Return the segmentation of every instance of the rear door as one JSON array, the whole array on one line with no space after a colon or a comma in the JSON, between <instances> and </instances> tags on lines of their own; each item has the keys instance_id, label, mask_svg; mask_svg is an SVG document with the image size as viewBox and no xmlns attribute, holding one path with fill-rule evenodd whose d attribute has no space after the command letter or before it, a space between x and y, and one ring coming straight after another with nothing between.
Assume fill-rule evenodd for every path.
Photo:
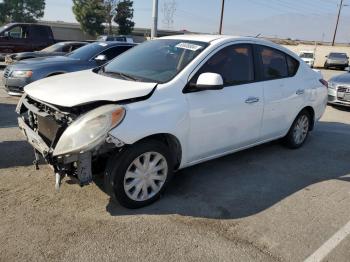
<instances>
[{"instance_id":1,"label":"rear door","mask_svg":"<svg viewBox=\"0 0 350 262\"><path fill-rule=\"evenodd\" d=\"M53 41L51 33L48 27L39 25L33 25L31 26L30 27L30 40L32 47L33 50L40 50L45 48L51 44L52 44Z\"/></svg>"},{"instance_id":2,"label":"rear door","mask_svg":"<svg viewBox=\"0 0 350 262\"><path fill-rule=\"evenodd\" d=\"M191 79L188 85L194 85L201 73L216 73L222 76L224 83L224 88L221 90L211 90L196 92L185 93L189 105L190 119L190 133L188 138L189 150L190 148L189 157L191 162L208 157L219 155L232 150L241 148L255 143L259 140L263 109L263 90L260 84L255 82L254 58L252 46L248 44L232 44L223 48L210 57Z\"/></svg>"},{"instance_id":3,"label":"rear door","mask_svg":"<svg viewBox=\"0 0 350 262\"><path fill-rule=\"evenodd\" d=\"M282 51L266 46L260 45L256 45L256 59L258 62L259 71L259 76L264 92L264 110L261 133L261 140L267 140L272 139L286 134L298 111L304 103L305 95L304 87L300 85L296 76L299 66L299 62L295 59Z\"/></svg>"}]
</instances>

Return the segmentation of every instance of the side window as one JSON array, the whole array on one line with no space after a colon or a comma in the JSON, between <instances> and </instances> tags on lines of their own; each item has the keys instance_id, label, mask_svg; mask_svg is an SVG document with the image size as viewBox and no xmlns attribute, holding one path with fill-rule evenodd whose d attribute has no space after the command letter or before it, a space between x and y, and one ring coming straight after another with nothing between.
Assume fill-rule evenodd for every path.
<instances>
[{"instance_id":1,"label":"side window","mask_svg":"<svg viewBox=\"0 0 350 262\"><path fill-rule=\"evenodd\" d=\"M35 38L39 39L44 38L46 39L48 35L47 36L47 32L46 27L38 26L33 26L31 29L32 37Z\"/></svg>"},{"instance_id":2,"label":"side window","mask_svg":"<svg viewBox=\"0 0 350 262\"><path fill-rule=\"evenodd\" d=\"M16 26L12 28L7 32L9 32L9 36L12 38L27 38L28 36L27 27L25 26Z\"/></svg>"},{"instance_id":3,"label":"side window","mask_svg":"<svg viewBox=\"0 0 350 262\"><path fill-rule=\"evenodd\" d=\"M292 57L288 55L286 55L287 59L288 71L288 76L290 77L294 76L297 72L299 68L299 61L298 61Z\"/></svg>"},{"instance_id":4,"label":"side window","mask_svg":"<svg viewBox=\"0 0 350 262\"><path fill-rule=\"evenodd\" d=\"M212 73L216 73L221 75L223 79L225 87L226 86L242 84L254 81L254 68L252 48L250 45L232 45L222 49L212 56L199 70L195 75L190 82L194 84L197 80L200 74L209 72Z\"/></svg>"},{"instance_id":5,"label":"side window","mask_svg":"<svg viewBox=\"0 0 350 262\"><path fill-rule=\"evenodd\" d=\"M74 44L73 46L72 44L71 51L73 51L83 46L85 44Z\"/></svg>"},{"instance_id":6,"label":"side window","mask_svg":"<svg viewBox=\"0 0 350 262\"><path fill-rule=\"evenodd\" d=\"M286 58L286 55L282 52L275 49L263 46L258 47L258 55L260 58L262 69L262 76L264 80L268 80L282 78L287 77L289 76Z\"/></svg>"},{"instance_id":7,"label":"side window","mask_svg":"<svg viewBox=\"0 0 350 262\"><path fill-rule=\"evenodd\" d=\"M101 54L106 56L107 58L107 60L111 60L122 53L131 48L131 46L116 46L118 47L113 47L106 50L101 53Z\"/></svg>"},{"instance_id":8,"label":"side window","mask_svg":"<svg viewBox=\"0 0 350 262\"><path fill-rule=\"evenodd\" d=\"M72 47L74 47L70 44L68 44L62 47L62 52L64 52L68 53L72 51Z\"/></svg>"}]
</instances>

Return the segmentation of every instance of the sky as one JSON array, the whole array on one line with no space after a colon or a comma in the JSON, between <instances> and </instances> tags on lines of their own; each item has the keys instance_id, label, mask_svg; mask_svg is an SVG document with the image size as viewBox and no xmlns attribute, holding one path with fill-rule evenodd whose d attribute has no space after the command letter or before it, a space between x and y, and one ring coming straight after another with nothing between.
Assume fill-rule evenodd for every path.
<instances>
[{"instance_id":1,"label":"sky","mask_svg":"<svg viewBox=\"0 0 350 262\"><path fill-rule=\"evenodd\" d=\"M312 40L320 40L331 41L335 25L340 0L225 0L225 9L223 27L223 33L237 35L254 35L261 34L262 36ZM159 0L159 16L158 27L162 29L185 30L197 32L210 33L218 32L220 12L221 8L221 0ZM75 22L74 14L72 12L72 0L46 0L46 6L44 20ZM134 0L134 17L135 27L150 28L152 21L152 0ZM345 5L342 9L341 17L337 37L337 41L350 43L350 0L344 0ZM165 3L173 1L176 3L176 8L173 18L173 23L169 25L164 22L164 13L163 11Z\"/></svg>"}]
</instances>

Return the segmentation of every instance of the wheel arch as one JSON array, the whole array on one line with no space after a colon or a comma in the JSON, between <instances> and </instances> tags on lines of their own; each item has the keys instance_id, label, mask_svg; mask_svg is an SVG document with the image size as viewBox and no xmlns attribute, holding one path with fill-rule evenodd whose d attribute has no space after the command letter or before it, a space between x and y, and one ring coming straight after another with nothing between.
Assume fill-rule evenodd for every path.
<instances>
[{"instance_id":1,"label":"wheel arch","mask_svg":"<svg viewBox=\"0 0 350 262\"><path fill-rule=\"evenodd\" d=\"M182 147L179 139L175 136L169 133L156 133L158 134L153 134L145 137L135 142L135 143L146 140L157 140L163 142L170 150L174 158L173 159L175 166L174 165L175 170L179 168L181 163L182 157Z\"/></svg>"},{"instance_id":2,"label":"wheel arch","mask_svg":"<svg viewBox=\"0 0 350 262\"><path fill-rule=\"evenodd\" d=\"M309 114L311 118L311 124L310 131L312 131L314 127L315 123L315 111L312 106L307 106L305 107L300 111L298 115L302 112L305 111L307 111Z\"/></svg>"}]
</instances>

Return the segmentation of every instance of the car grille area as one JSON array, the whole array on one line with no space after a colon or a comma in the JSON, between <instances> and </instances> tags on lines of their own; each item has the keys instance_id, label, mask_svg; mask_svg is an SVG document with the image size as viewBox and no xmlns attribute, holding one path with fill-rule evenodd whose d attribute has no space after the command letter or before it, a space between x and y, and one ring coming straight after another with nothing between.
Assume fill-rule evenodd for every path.
<instances>
[{"instance_id":1,"label":"car grille area","mask_svg":"<svg viewBox=\"0 0 350 262\"><path fill-rule=\"evenodd\" d=\"M11 72L10 68L6 67L4 71L3 76L4 78L8 78L9 77Z\"/></svg>"},{"instance_id":2,"label":"car grille area","mask_svg":"<svg viewBox=\"0 0 350 262\"><path fill-rule=\"evenodd\" d=\"M20 112L26 123L30 126L32 130L39 134L48 146L53 147L61 135L68 125L69 121L69 116L47 105L32 99L28 97L23 98L22 107Z\"/></svg>"},{"instance_id":3,"label":"car grille area","mask_svg":"<svg viewBox=\"0 0 350 262\"><path fill-rule=\"evenodd\" d=\"M338 86L337 91L337 99L341 101L350 102L350 87L344 86Z\"/></svg>"}]
</instances>

